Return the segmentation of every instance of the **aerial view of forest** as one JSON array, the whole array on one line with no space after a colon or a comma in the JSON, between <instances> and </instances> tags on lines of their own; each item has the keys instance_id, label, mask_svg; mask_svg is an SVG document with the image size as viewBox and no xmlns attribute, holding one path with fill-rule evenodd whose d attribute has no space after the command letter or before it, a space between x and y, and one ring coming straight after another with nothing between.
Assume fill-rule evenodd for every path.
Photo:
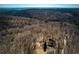
<instances>
[{"instance_id":1,"label":"aerial view of forest","mask_svg":"<svg viewBox=\"0 0 79 59\"><path fill-rule=\"evenodd\" d=\"M79 52L79 8L0 8L0 54L78 54Z\"/></svg>"}]
</instances>

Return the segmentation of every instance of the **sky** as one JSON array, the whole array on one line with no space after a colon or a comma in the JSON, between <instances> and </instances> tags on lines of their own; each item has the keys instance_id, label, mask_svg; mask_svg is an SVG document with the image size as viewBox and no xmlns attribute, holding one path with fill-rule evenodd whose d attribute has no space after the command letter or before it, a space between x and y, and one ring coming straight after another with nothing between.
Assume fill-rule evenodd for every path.
<instances>
[{"instance_id":1,"label":"sky","mask_svg":"<svg viewBox=\"0 0 79 59\"><path fill-rule=\"evenodd\" d=\"M79 4L0 4L0 8L23 8L21 7L26 8L79 8Z\"/></svg>"}]
</instances>

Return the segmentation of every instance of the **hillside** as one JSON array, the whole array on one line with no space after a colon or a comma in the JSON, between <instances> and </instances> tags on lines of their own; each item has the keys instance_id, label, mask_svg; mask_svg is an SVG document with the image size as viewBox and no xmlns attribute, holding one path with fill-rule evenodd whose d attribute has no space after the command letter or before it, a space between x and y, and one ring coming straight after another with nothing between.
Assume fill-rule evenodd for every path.
<instances>
[{"instance_id":1,"label":"hillside","mask_svg":"<svg viewBox=\"0 0 79 59\"><path fill-rule=\"evenodd\" d=\"M16 8L2 8L4 9L0 9L0 15L10 15L22 17L34 18L35 19L44 20L46 22L50 22L48 21L52 22L50 21L64 22L68 22L72 24L74 24L78 26L79 26L79 8L51 8L47 9L41 8L33 8L35 9L31 8L18 8L20 9Z\"/></svg>"},{"instance_id":2,"label":"hillside","mask_svg":"<svg viewBox=\"0 0 79 59\"><path fill-rule=\"evenodd\" d=\"M63 16L62 16L63 14L59 12L59 15L57 11L56 13L54 12L56 14L54 14L50 17L49 18L53 20L51 22L48 18L47 20L48 16L50 16L50 14L45 15L47 14L43 13L45 14L41 13L43 14L40 13L40 17L38 12L37 14L34 13L32 14L33 16L31 17L16 16L10 15L0 15L0 53L4 54L7 53L5 54L10 53L8 54L13 53L11 54L17 53L15 54L20 53L29 53L27 54L34 53L42 53L40 54L47 53L45 54L49 53L47 54L51 53L49 54L54 53L52 54L57 53L61 53L59 54L65 53L69 53L67 54L73 53L71 54L75 53L79 53L79 26L71 23L69 22L64 21L64 23L61 19L61 21L56 20L56 21L53 19L59 19L61 16L62 20L63 18L67 19ZM67 14L70 16L65 15L66 17L73 16L69 14ZM36 17L33 17L35 14ZM59 16L59 17L57 16L58 14ZM37 18L39 17L39 19Z\"/></svg>"}]
</instances>

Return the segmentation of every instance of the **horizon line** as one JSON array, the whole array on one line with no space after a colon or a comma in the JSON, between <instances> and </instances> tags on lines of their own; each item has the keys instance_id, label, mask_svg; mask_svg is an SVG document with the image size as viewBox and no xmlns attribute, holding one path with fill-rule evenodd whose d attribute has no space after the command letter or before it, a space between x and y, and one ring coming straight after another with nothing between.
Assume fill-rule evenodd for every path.
<instances>
[{"instance_id":1,"label":"horizon line","mask_svg":"<svg viewBox=\"0 0 79 59\"><path fill-rule=\"evenodd\" d=\"M79 8L79 4L0 4L0 8Z\"/></svg>"}]
</instances>

